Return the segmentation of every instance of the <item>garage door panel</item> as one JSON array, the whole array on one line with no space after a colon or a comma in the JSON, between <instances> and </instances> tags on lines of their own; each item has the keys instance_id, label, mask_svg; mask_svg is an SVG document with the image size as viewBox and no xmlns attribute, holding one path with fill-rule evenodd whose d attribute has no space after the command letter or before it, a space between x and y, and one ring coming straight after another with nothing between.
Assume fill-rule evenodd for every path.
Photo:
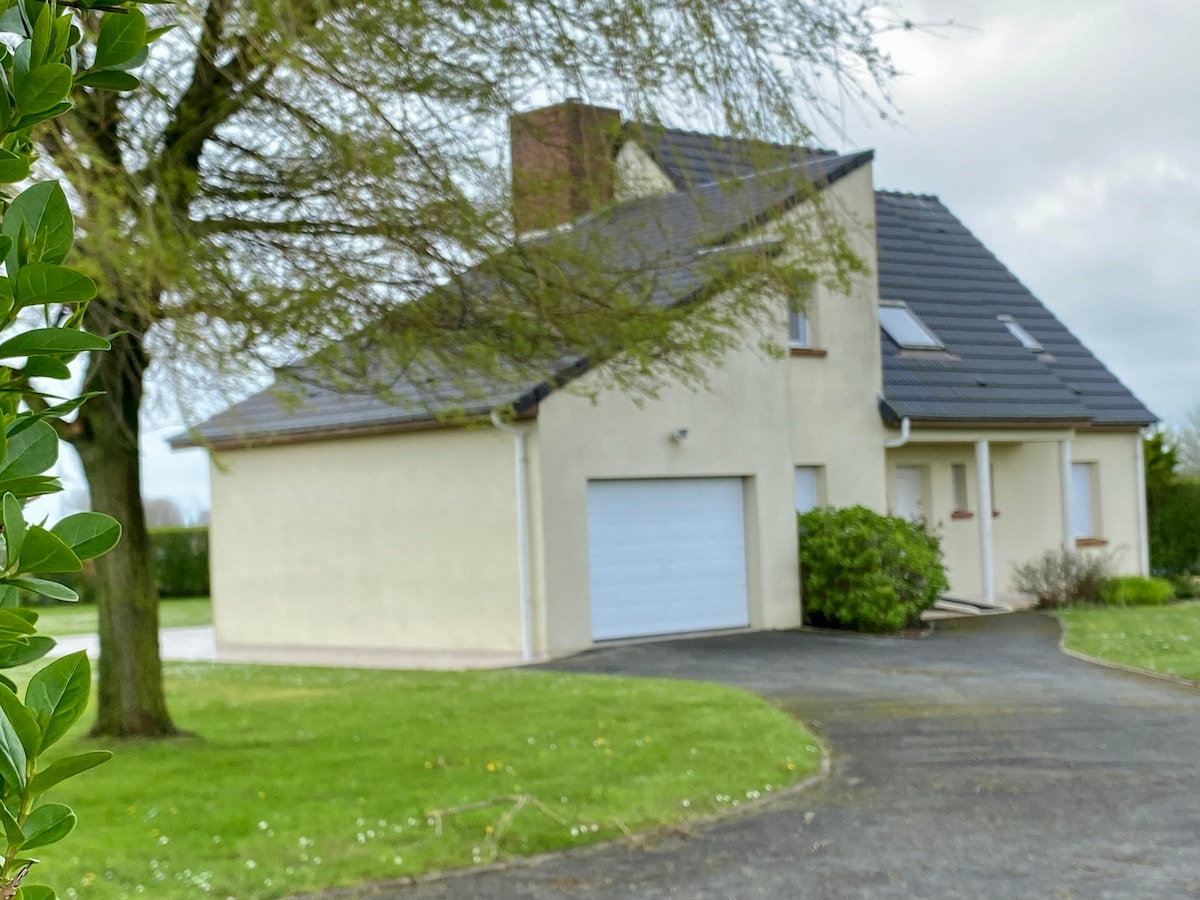
<instances>
[{"instance_id":1,"label":"garage door panel","mask_svg":"<svg viewBox=\"0 0 1200 900\"><path fill-rule=\"evenodd\" d=\"M746 589L744 521L741 479L675 479L634 481L599 481L588 484L588 532L593 636L596 640L744 626L749 623Z\"/></svg>"}]
</instances>

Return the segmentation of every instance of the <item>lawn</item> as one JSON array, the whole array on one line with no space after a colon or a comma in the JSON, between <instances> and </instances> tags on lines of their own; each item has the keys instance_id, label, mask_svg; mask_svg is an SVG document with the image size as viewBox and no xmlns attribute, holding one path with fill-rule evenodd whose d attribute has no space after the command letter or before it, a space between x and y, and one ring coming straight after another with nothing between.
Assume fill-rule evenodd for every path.
<instances>
[{"instance_id":1,"label":"lawn","mask_svg":"<svg viewBox=\"0 0 1200 900\"><path fill-rule=\"evenodd\" d=\"M524 671L434 673L170 664L166 668L170 704L177 723L199 735L164 743L63 741L63 754L105 745L117 752L114 761L55 789L50 799L72 804L80 815L80 829L63 844L48 848L31 882L50 883L65 897L114 898L135 896L267 898L576 846L745 804L817 770L820 756L816 742L785 713L746 693L714 685ZM510 796L536 797L506 824L513 802L458 815L430 816L437 809Z\"/></svg>"},{"instance_id":2,"label":"lawn","mask_svg":"<svg viewBox=\"0 0 1200 900\"><path fill-rule=\"evenodd\" d=\"M1130 666L1200 681L1200 602L1189 602L1160 607L1084 608L1064 610L1061 615L1067 626L1066 647L1081 653Z\"/></svg>"},{"instance_id":3,"label":"lawn","mask_svg":"<svg viewBox=\"0 0 1200 900\"><path fill-rule=\"evenodd\" d=\"M95 605L90 603L77 603L55 602L48 605L34 607L39 614L38 627L42 633L56 637L78 634L96 633L97 629L97 610ZM162 600L159 605L160 627L175 627L212 625L211 604L209 598L180 598Z\"/></svg>"}]
</instances>

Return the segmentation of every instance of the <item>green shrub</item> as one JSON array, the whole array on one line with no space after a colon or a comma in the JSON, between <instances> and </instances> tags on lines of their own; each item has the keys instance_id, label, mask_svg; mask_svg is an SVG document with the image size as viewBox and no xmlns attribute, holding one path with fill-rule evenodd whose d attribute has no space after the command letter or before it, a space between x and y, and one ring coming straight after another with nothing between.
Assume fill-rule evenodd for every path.
<instances>
[{"instance_id":1,"label":"green shrub","mask_svg":"<svg viewBox=\"0 0 1200 900\"><path fill-rule=\"evenodd\" d=\"M151 530L149 534L152 563L160 597L190 597L209 596L209 582L208 529L204 527L175 527Z\"/></svg>"},{"instance_id":2,"label":"green shrub","mask_svg":"<svg viewBox=\"0 0 1200 900\"><path fill-rule=\"evenodd\" d=\"M1103 585L1110 579L1114 563L1113 554L1106 552L1078 553L1062 549L1048 551L1033 560L1015 566L1011 585L1016 592L1035 595L1043 608L1055 608L1078 602L1098 603Z\"/></svg>"},{"instance_id":3,"label":"green shrub","mask_svg":"<svg viewBox=\"0 0 1200 900\"><path fill-rule=\"evenodd\" d=\"M1107 605L1132 606L1150 606L1163 605L1174 599L1175 593L1172 583L1161 578L1131 575L1116 577L1108 580L1103 586L1100 593L1100 601Z\"/></svg>"},{"instance_id":4,"label":"green shrub","mask_svg":"<svg viewBox=\"0 0 1200 900\"><path fill-rule=\"evenodd\" d=\"M807 622L811 624L872 632L890 632L919 624L920 613L931 607L948 588L939 540L917 525L899 518L883 516L861 506L843 509L819 508L799 516L800 565Z\"/></svg>"},{"instance_id":5,"label":"green shrub","mask_svg":"<svg viewBox=\"0 0 1200 900\"><path fill-rule=\"evenodd\" d=\"M1185 573L1174 576L1171 580L1176 599L1193 599L1200 596L1200 584L1197 583L1197 576Z\"/></svg>"}]
</instances>

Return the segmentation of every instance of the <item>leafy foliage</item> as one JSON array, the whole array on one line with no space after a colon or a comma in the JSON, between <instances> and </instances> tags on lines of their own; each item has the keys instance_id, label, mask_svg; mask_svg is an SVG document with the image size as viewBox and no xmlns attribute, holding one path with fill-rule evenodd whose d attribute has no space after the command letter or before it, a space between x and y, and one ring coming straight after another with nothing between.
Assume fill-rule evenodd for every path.
<instances>
[{"instance_id":1,"label":"leafy foliage","mask_svg":"<svg viewBox=\"0 0 1200 900\"><path fill-rule=\"evenodd\" d=\"M1012 585L1015 591L1035 595L1042 607L1055 608L1078 602L1099 603L1104 584L1113 576L1114 556L1109 552L1095 552L1079 553L1061 549L1047 551L1037 558L1014 566Z\"/></svg>"},{"instance_id":2,"label":"leafy foliage","mask_svg":"<svg viewBox=\"0 0 1200 900\"><path fill-rule=\"evenodd\" d=\"M53 639L36 634L37 612L17 606L22 590L61 600L78 600L74 590L38 575L79 572L84 561L104 554L118 542L121 529L113 518L96 512L70 516L50 528L25 520L24 506L31 498L60 490L57 480L48 474L58 458L58 436L52 424L77 409L86 397L61 397L42 385L70 377L68 364L82 353L108 349L107 338L83 330L85 310L98 289L90 277L63 265L74 243L74 224L65 191L57 182L34 183L15 195L7 192L0 232L0 254L6 266L0 281L0 546L0 669L41 659L54 645ZM29 178L34 158L32 127L70 111L74 87L88 77L134 61L147 47L143 15L130 3L69 5L51 0L0 0L0 159L0 183L13 184ZM0 819L5 837L0 872L0 898L54 898L51 889L21 883L36 861L22 854L64 839L75 828L76 814L65 805L42 801L46 791L63 780L105 761L109 754L99 751L45 765L43 756L81 716L87 705L92 680L86 652L60 657L33 675L22 699L10 679L0 677ZM85 33L94 35L91 66L86 64ZM27 309L43 322L32 328Z\"/></svg>"},{"instance_id":3,"label":"leafy foliage","mask_svg":"<svg viewBox=\"0 0 1200 900\"><path fill-rule=\"evenodd\" d=\"M1180 575L1200 572L1200 481L1181 475L1180 445L1172 441L1169 435L1159 431L1144 442L1145 458L1149 548L1152 568L1155 572Z\"/></svg>"},{"instance_id":4,"label":"leafy foliage","mask_svg":"<svg viewBox=\"0 0 1200 900\"><path fill-rule=\"evenodd\" d=\"M800 564L806 618L812 624L872 632L891 632L918 624L921 611L931 608L948 586L939 539L916 524L900 518L884 516L861 506L842 509L818 508L799 516Z\"/></svg>"},{"instance_id":5,"label":"leafy foliage","mask_svg":"<svg viewBox=\"0 0 1200 900\"><path fill-rule=\"evenodd\" d=\"M159 595L163 597L196 597L209 595L209 548L207 527L177 527L154 529L149 532L150 546Z\"/></svg>"},{"instance_id":6,"label":"leafy foliage","mask_svg":"<svg viewBox=\"0 0 1200 900\"><path fill-rule=\"evenodd\" d=\"M1113 577L1103 584L1100 593L1100 601L1106 605L1129 606L1156 606L1168 603L1175 598L1174 587L1170 581L1160 578L1135 575Z\"/></svg>"}]
</instances>

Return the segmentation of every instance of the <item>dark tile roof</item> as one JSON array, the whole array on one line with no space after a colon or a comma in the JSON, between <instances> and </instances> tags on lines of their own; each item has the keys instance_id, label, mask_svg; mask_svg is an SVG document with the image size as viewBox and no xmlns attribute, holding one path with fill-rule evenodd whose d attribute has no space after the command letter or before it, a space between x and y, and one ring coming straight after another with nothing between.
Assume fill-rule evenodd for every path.
<instances>
[{"instance_id":1,"label":"dark tile roof","mask_svg":"<svg viewBox=\"0 0 1200 900\"><path fill-rule=\"evenodd\" d=\"M556 266L576 252L585 258L606 260L596 277L633 276L624 289L663 305L685 302L704 294L728 269L726 253L762 252L761 248L713 250L733 241L806 195L812 184L829 184L872 160L871 152L846 155L809 155L797 166L682 192L635 200L584 218L568 231L514 248L512 255L535 255L540 247L554 248ZM308 434L384 430L451 415L481 415L498 406L529 407L553 388L586 370L589 364L577 349L559 348L548 359L513 361L511 375L465 371L457 360L420 359L407 362L400 377L385 371L387 366L369 364L362 378L348 374L337 381L302 364L277 371L276 384L171 440L175 448L207 444L252 443ZM492 264L467 273L449 292L460 291L484 302L497 291L508 291L515 267L502 279Z\"/></svg>"},{"instance_id":2,"label":"dark tile roof","mask_svg":"<svg viewBox=\"0 0 1200 900\"><path fill-rule=\"evenodd\" d=\"M937 335L957 361L933 354L905 353L881 330L886 405L896 416L924 420L1079 420L1102 425L1147 425L1157 420L1056 317L935 197L887 192L876 192L880 300L904 301ZM1009 314L1041 344L1045 352L1039 355L1023 347L998 318Z\"/></svg>"}]
</instances>

